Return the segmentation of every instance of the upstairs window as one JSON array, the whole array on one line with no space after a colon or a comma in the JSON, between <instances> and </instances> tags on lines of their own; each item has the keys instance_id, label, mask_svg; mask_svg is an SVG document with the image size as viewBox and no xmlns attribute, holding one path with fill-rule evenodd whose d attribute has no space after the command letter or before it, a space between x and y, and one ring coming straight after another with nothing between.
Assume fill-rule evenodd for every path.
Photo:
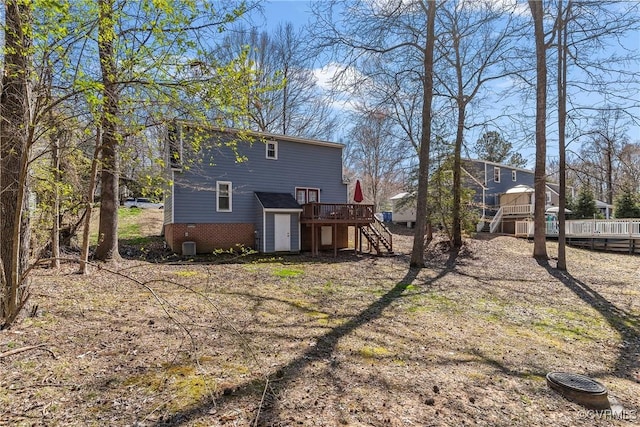
<instances>
[{"instance_id":1,"label":"upstairs window","mask_svg":"<svg viewBox=\"0 0 640 427\"><path fill-rule=\"evenodd\" d=\"M494 167L494 182L499 183L500 183L500 180L501 172L499 167Z\"/></svg>"},{"instance_id":2,"label":"upstairs window","mask_svg":"<svg viewBox=\"0 0 640 427\"><path fill-rule=\"evenodd\" d=\"M513 169L511 176L512 174L512 181L515 182L517 181L517 172L514 170Z\"/></svg>"},{"instance_id":3,"label":"upstairs window","mask_svg":"<svg viewBox=\"0 0 640 427\"><path fill-rule=\"evenodd\" d=\"M307 203L319 202L319 189L309 188L296 188L296 201L301 205Z\"/></svg>"},{"instance_id":4,"label":"upstairs window","mask_svg":"<svg viewBox=\"0 0 640 427\"><path fill-rule=\"evenodd\" d=\"M232 183L225 181L217 181L216 184L217 204L216 209L220 212L232 212Z\"/></svg>"},{"instance_id":5,"label":"upstairs window","mask_svg":"<svg viewBox=\"0 0 640 427\"><path fill-rule=\"evenodd\" d=\"M272 159L277 160L278 156L278 145L276 141L267 141L266 144L266 158L268 159Z\"/></svg>"}]
</instances>

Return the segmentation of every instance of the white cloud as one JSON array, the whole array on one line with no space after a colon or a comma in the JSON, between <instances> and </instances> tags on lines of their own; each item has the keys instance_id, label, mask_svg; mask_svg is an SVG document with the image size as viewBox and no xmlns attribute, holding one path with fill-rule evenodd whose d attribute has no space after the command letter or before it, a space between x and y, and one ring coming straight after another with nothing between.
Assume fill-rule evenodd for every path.
<instances>
[{"instance_id":1,"label":"white cloud","mask_svg":"<svg viewBox=\"0 0 640 427\"><path fill-rule=\"evenodd\" d=\"M362 80L365 77L354 68L350 67L346 67L342 64L334 62L330 62L322 67L311 70L315 76L317 87L324 92L323 94L330 102L334 109L345 111L354 111L359 103L357 96L349 90L358 79Z\"/></svg>"},{"instance_id":2,"label":"white cloud","mask_svg":"<svg viewBox=\"0 0 640 427\"><path fill-rule=\"evenodd\" d=\"M515 0L469 0L465 1L461 1L459 5L460 6L464 5L469 8L486 9L508 13L512 12L517 15L530 15L530 10L527 2Z\"/></svg>"},{"instance_id":3,"label":"white cloud","mask_svg":"<svg viewBox=\"0 0 640 427\"><path fill-rule=\"evenodd\" d=\"M347 67L342 64L334 62L330 62L322 67L314 69L313 73L317 80L317 85L326 90L332 90L349 91L349 88L353 87L355 83L360 83L367 78L353 67Z\"/></svg>"},{"instance_id":4,"label":"white cloud","mask_svg":"<svg viewBox=\"0 0 640 427\"><path fill-rule=\"evenodd\" d=\"M320 68L313 69L313 74L316 79L316 83L321 89L329 91L333 89L333 82L336 75L344 68L337 63L330 63Z\"/></svg>"}]
</instances>

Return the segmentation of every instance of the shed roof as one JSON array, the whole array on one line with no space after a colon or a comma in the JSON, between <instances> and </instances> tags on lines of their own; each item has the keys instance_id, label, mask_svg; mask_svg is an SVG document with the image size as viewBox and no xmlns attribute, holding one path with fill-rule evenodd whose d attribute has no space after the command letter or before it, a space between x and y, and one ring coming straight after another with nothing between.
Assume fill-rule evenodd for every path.
<instances>
[{"instance_id":1,"label":"shed roof","mask_svg":"<svg viewBox=\"0 0 640 427\"><path fill-rule=\"evenodd\" d=\"M288 193L260 192L255 192L256 196L264 209L272 209L295 210L301 211L303 209L301 207L292 195Z\"/></svg>"},{"instance_id":2,"label":"shed roof","mask_svg":"<svg viewBox=\"0 0 640 427\"><path fill-rule=\"evenodd\" d=\"M410 194L407 192L404 192L397 194L389 199L391 200L396 200L404 198Z\"/></svg>"}]
</instances>

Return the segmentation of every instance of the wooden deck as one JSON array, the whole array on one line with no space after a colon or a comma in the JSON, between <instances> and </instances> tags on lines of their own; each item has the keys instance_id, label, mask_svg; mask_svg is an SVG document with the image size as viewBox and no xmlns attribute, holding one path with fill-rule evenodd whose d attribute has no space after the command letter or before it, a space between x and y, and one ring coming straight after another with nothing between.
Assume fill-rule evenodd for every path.
<instances>
[{"instance_id":1,"label":"wooden deck","mask_svg":"<svg viewBox=\"0 0 640 427\"><path fill-rule=\"evenodd\" d=\"M359 204L336 204L314 203L309 203L302 206L303 210L300 219L302 224L354 224L352 225L373 223L375 221L373 205Z\"/></svg>"},{"instance_id":2,"label":"wooden deck","mask_svg":"<svg viewBox=\"0 0 640 427\"><path fill-rule=\"evenodd\" d=\"M568 244L585 248L621 252L626 252L632 254L640 254L640 219L595 220L567 220L565 224L565 234ZM534 229L533 220L516 221L516 236L523 237L532 237ZM558 221L546 221L546 235L550 238L558 238Z\"/></svg>"},{"instance_id":3,"label":"wooden deck","mask_svg":"<svg viewBox=\"0 0 640 427\"><path fill-rule=\"evenodd\" d=\"M334 255L337 255L338 245L337 247L338 228L352 226L356 228L354 247L356 251L362 252L362 245L365 241L370 249L374 249L378 255L389 254L393 253L392 235L385 225L374 216L374 205L360 204L343 204L309 203L302 205L303 211L300 217L300 224L311 226L311 247L312 255L318 255L319 240L316 230L320 227L332 226Z\"/></svg>"}]
</instances>

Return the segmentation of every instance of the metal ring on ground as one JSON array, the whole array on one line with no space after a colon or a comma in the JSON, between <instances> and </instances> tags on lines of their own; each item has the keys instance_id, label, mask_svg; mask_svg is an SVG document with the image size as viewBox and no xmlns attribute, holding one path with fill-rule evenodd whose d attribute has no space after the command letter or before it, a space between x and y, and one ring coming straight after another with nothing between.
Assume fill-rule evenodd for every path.
<instances>
[{"instance_id":1,"label":"metal ring on ground","mask_svg":"<svg viewBox=\"0 0 640 427\"><path fill-rule=\"evenodd\" d=\"M562 372L550 372L546 376L548 386L562 395L566 398L579 404L587 408L597 410L603 410L610 409L610 404L607 396L608 393L605 387L597 381L585 376L577 374Z\"/></svg>"}]
</instances>

